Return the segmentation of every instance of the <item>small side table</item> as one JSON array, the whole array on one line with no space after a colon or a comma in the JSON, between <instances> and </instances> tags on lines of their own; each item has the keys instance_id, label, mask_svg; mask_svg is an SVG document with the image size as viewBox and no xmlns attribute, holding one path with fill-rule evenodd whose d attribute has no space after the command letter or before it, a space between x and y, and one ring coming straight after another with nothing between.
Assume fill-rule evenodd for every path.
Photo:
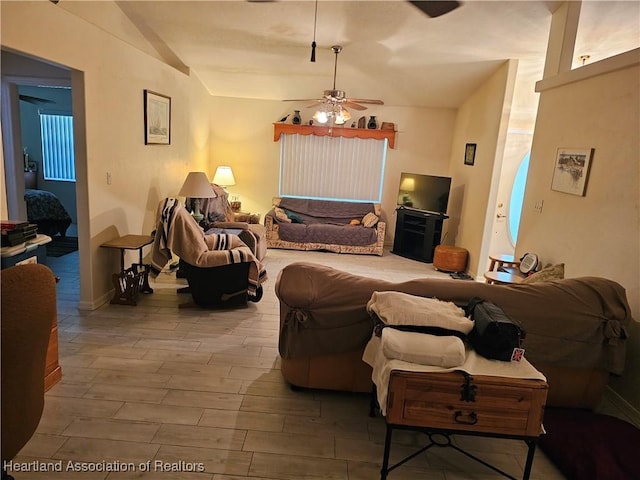
<instances>
[{"instance_id":1,"label":"small side table","mask_svg":"<svg viewBox=\"0 0 640 480\"><path fill-rule=\"evenodd\" d=\"M520 264L520 261L515 259L513 255L503 254L497 254L495 255L489 255L490 263L489 271L499 271L504 267L509 267L518 268Z\"/></svg>"},{"instance_id":2,"label":"small side table","mask_svg":"<svg viewBox=\"0 0 640 480\"><path fill-rule=\"evenodd\" d=\"M519 273L512 272L494 271L489 271L484 273L486 283L491 284L517 284L521 282L526 277Z\"/></svg>"},{"instance_id":3,"label":"small side table","mask_svg":"<svg viewBox=\"0 0 640 480\"><path fill-rule=\"evenodd\" d=\"M137 303L136 299L139 292L146 293L153 293L153 289L150 286L148 280L150 265L143 264L143 257L142 253L143 247L153 243L153 237L146 235L126 235L103 243L100 247L119 249L121 255L120 267L121 271L112 275L115 292L113 298L109 303L113 304L130 305L135 306ZM126 269L124 264L125 250L139 250L139 263L133 263L130 268Z\"/></svg>"}]
</instances>

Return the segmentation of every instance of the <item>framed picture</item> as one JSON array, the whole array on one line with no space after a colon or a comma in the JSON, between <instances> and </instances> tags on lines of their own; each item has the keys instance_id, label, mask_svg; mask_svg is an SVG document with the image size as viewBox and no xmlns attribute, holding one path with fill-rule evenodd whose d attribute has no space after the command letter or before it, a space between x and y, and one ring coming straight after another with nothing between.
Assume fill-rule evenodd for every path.
<instances>
[{"instance_id":1,"label":"framed picture","mask_svg":"<svg viewBox=\"0 0 640 480\"><path fill-rule=\"evenodd\" d=\"M557 191L580 196L584 196L594 149L559 148L557 154L554 169L552 184L551 189Z\"/></svg>"},{"instance_id":2,"label":"framed picture","mask_svg":"<svg viewBox=\"0 0 640 480\"><path fill-rule=\"evenodd\" d=\"M145 144L162 144L166 145L170 144L171 120L171 98L148 90L144 90L144 113L145 135Z\"/></svg>"},{"instance_id":3,"label":"framed picture","mask_svg":"<svg viewBox=\"0 0 640 480\"><path fill-rule=\"evenodd\" d=\"M465 149L464 164L467 165L474 165L475 159L476 148L476 144L474 143L467 143Z\"/></svg>"}]
</instances>

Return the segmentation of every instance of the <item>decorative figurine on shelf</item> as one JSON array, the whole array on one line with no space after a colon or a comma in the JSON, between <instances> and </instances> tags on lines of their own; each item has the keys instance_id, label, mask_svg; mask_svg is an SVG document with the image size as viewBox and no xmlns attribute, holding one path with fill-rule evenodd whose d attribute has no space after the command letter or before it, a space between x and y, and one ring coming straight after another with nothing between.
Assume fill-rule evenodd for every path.
<instances>
[{"instance_id":1,"label":"decorative figurine on shelf","mask_svg":"<svg viewBox=\"0 0 640 480\"><path fill-rule=\"evenodd\" d=\"M299 110L295 110L294 113L292 120L292 124L296 125L300 125L301 123L301 117L300 112Z\"/></svg>"},{"instance_id":2,"label":"decorative figurine on shelf","mask_svg":"<svg viewBox=\"0 0 640 480\"><path fill-rule=\"evenodd\" d=\"M372 115L370 118L368 123L367 126L368 129L377 129L377 123L376 116Z\"/></svg>"}]
</instances>

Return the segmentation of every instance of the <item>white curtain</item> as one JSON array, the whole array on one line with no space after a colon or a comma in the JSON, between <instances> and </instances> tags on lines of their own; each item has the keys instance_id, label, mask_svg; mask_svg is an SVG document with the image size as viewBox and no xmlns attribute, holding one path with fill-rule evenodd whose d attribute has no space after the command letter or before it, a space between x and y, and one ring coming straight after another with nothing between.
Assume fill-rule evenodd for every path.
<instances>
[{"instance_id":1,"label":"white curtain","mask_svg":"<svg viewBox=\"0 0 640 480\"><path fill-rule=\"evenodd\" d=\"M281 140L280 184L279 191L280 196L328 199L381 203L382 185L387 149L387 140L366 139L294 134L282 134Z\"/></svg>"}]
</instances>

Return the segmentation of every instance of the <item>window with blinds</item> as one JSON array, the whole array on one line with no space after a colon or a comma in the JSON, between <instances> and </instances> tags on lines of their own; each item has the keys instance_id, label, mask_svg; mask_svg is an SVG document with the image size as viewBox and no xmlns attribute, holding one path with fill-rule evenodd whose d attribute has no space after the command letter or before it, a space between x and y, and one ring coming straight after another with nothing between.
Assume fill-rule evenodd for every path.
<instances>
[{"instance_id":1,"label":"window with blinds","mask_svg":"<svg viewBox=\"0 0 640 480\"><path fill-rule=\"evenodd\" d=\"M76 181L75 170L74 143L73 130L73 117L69 115L49 114L40 114L40 119L42 150L43 174L45 180L66 181Z\"/></svg>"},{"instance_id":2,"label":"window with blinds","mask_svg":"<svg viewBox=\"0 0 640 480\"><path fill-rule=\"evenodd\" d=\"M281 140L280 182L279 196L325 199L360 202L368 202L381 203L382 188L387 148L387 140L351 138L324 136L290 134L283 134Z\"/></svg>"}]
</instances>

